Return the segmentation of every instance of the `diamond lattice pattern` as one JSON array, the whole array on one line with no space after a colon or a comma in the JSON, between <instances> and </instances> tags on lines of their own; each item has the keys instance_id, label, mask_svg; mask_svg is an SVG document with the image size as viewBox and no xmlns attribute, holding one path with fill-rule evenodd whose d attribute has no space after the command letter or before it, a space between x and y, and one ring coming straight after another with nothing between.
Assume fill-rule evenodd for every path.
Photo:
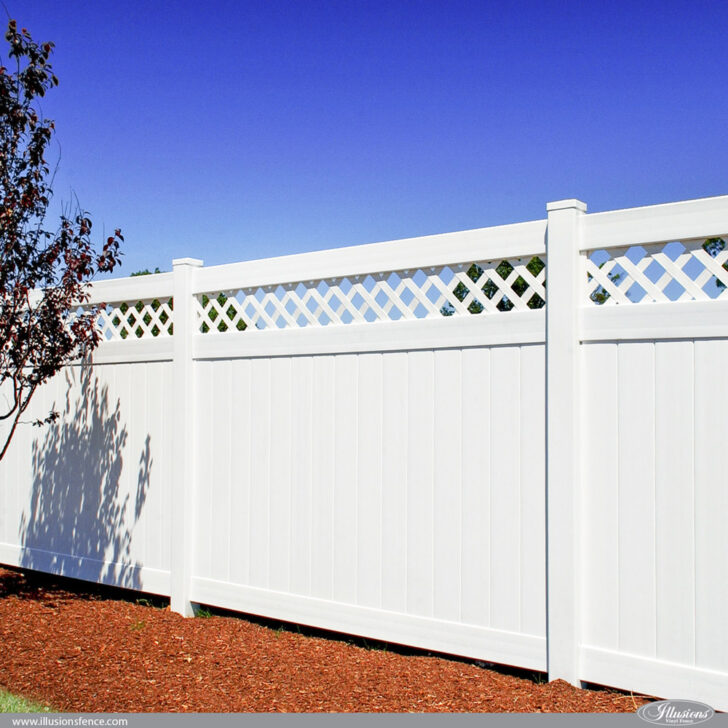
<instances>
[{"instance_id":1,"label":"diamond lattice pattern","mask_svg":"<svg viewBox=\"0 0 728 728\"><path fill-rule=\"evenodd\" d=\"M206 293L197 297L200 332L284 329L419 319L525 310L543 307L545 300L545 263L540 257L499 260L318 280Z\"/></svg>"},{"instance_id":2,"label":"diamond lattice pattern","mask_svg":"<svg viewBox=\"0 0 728 728\"><path fill-rule=\"evenodd\" d=\"M592 251L586 259L587 291L590 300L596 304L612 304L681 301L697 301L712 300L728 297L728 251L727 238L712 238L705 240L680 242Z\"/></svg>"},{"instance_id":3,"label":"diamond lattice pattern","mask_svg":"<svg viewBox=\"0 0 728 728\"><path fill-rule=\"evenodd\" d=\"M102 341L108 341L121 340L129 338L142 338L171 336L173 332L173 303L172 298L166 299L155 299L108 304L104 307L97 307L99 311L97 325L101 333Z\"/></svg>"}]
</instances>

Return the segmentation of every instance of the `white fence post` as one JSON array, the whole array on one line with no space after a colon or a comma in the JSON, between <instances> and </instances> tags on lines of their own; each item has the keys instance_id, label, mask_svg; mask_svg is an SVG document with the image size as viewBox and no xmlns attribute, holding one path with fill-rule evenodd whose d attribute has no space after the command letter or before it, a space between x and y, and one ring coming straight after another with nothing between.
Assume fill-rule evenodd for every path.
<instances>
[{"instance_id":1,"label":"white fence post","mask_svg":"<svg viewBox=\"0 0 728 728\"><path fill-rule=\"evenodd\" d=\"M173 430L173 470L171 520L171 610L186 616L192 616L193 608L189 598L193 549L193 521L195 468L194 417L195 396L192 363L192 341L195 331L195 322L192 295L193 278L197 269L203 264L201 260L185 258L173 260L174 284L174 328L173 361L174 399L171 426Z\"/></svg>"},{"instance_id":2,"label":"white fence post","mask_svg":"<svg viewBox=\"0 0 728 728\"><path fill-rule=\"evenodd\" d=\"M579 340L579 307L585 286L581 278L585 275L580 258L581 225L587 206L579 200L568 199L547 204L548 219L547 236L546 375L546 401L547 463L546 486L547 540L547 655L549 680L563 679L574 685L579 685L579 489L580 485L579 398L580 389Z\"/></svg>"}]
</instances>

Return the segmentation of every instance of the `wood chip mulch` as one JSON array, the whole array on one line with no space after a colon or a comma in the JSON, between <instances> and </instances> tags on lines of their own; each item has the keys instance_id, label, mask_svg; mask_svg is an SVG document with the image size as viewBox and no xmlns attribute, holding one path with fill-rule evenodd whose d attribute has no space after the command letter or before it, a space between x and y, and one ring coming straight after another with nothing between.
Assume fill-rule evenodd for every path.
<instances>
[{"instance_id":1,"label":"wood chip mulch","mask_svg":"<svg viewBox=\"0 0 728 728\"><path fill-rule=\"evenodd\" d=\"M633 712L648 699L608 690L580 690L562 681L541 684L524 673L516 675L463 661L411 650L367 649L364 641L297 632L295 627L283 629L232 615L185 619L136 595L0 568L0 685L11 692L49 704L57 711L81 712Z\"/></svg>"}]
</instances>

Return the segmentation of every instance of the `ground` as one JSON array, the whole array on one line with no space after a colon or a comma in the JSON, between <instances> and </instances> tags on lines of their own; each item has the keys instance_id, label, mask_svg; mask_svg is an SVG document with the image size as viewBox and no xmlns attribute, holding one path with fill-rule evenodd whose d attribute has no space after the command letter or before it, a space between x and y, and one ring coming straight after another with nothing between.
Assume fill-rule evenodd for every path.
<instances>
[{"instance_id":1,"label":"ground","mask_svg":"<svg viewBox=\"0 0 728 728\"><path fill-rule=\"evenodd\" d=\"M389 646L232 615L219 614L187 619L170 612L166 602L43 575L0 569L0 687L63 711L86 712L634 712L647 699L604 689L580 690L561 681L543 683L543 676L503 669L487 669L472 662Z\"/></svg>"}]
</instances>

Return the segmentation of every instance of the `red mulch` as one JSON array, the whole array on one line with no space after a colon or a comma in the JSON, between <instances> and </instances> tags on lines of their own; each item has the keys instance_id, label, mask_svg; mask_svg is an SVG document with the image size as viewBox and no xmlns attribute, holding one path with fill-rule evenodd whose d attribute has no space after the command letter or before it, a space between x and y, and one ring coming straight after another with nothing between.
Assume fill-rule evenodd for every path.
<instances>
[{"instance_id":1,"label":"red mulch","mask_svg":"<svg viewBox=\"0 0 728 728\"><path fill-rule=\"evenodd\" d=\"M607 690L581 690L560 681L545 684L501 670L484 669L472 663L423 653L369 649L346 640L298 633L293 629L277 629L233 615L185 619L163 607L135 603L135 597L74 582L0 569L0 685L19 695L44 702L61 711L86 712L633 712L648 700Z\"/></svg>"}]
</instances>

